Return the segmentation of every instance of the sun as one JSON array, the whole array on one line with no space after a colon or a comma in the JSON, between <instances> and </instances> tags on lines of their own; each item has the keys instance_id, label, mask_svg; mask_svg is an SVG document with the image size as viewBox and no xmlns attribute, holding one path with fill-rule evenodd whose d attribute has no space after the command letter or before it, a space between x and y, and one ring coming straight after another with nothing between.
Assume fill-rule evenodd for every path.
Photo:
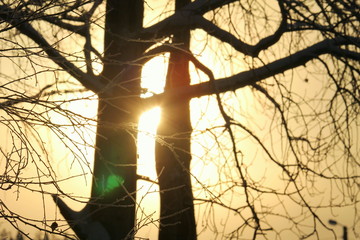
<instances>
[{"instance_id":1,"label":"sun","mask_svg":"<svg viewBox=\"0 0 360 240\"><path fill-rule=\"evenodd\" d=\"M166 73L167 69L168 58L168 54L164 54L164 55L157 56L153 58L143 66L142 71L142 73L141 86L145 93L141 96L143 97L147 97L163 92L165 84Z\"/></svg>"},{"instance_id":2,"label":"sun","mask_svg":"<svg viewBox=\"0 0 360 240\"><path fill-rule=\"evenodd\" d=\"M138 174L146 176L152 179L156 179L155 164L155 158L154 153L155 141L156 129L160 119L160 108L156 107L143 113L140 119L138 129L139 130L138 137L138 170ZM163 92L165 84L165 79L168 59L166 55L164 55L155 57L145 64L142 70L141 86L144 90L142 97L148 97L153 95L159 93Z\"/></svg>"},{"instance_id":3,"label":"sun","mask_svg":"<svg viewBox=\"0 0 360 240\"><path fill-rule=\"evenodd\" d=\"M156 107L142 114L139 121L138 134L137 140L138 142L137 147L138 145L138 159L137 168L138 174L148 177L154 180L156 179L155 164L155 139L157 126L159 122L160 118L160 108Z\"/></svg>"},{"instance_id":4,"label":"sun","mask_svg":"<svg viewBox=\"0 0 360 240\"><path fill-rule=\"evenodd\" d=\"M143 113L140 118L138 126L138 130L137 143L138 151L137 172L139 175L147 177L156 182L157 177L155 165L155 152L156 130L160 120L160 107L156 107ZM159 218L159 195L157 194L159 190L157 185L147 181L138 181L137 200L137 220L139 223L138 236L152 236L152 238L157 238L157 231L158 227L155 222L152 221ZM144 90L142 97L148 97L154 94L160 93L164 90L166 74L168 58L166 55L156 57L151 60L143 67L142 74L141 86Z\"/></svg>"}]
</instances>

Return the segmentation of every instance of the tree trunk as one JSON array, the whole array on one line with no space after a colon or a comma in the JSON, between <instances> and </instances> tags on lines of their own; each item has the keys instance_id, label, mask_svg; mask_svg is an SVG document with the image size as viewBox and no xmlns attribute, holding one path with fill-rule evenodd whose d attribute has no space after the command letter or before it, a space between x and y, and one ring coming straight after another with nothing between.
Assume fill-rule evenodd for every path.
<instances>
[{"instance_id":1,"label":"tree trunk","mask_svg":"<svg viewBox=\"0 0 360 240\"><path fill-rule=\"evenodd\" d=\"M105 226L112 239L133 238L135 222L136 188L137 177L136 172L137 157L136 142L136 132L131 132L129 124L138 124L138 107L137 103L140 96L140 88L141 68L137 66L124 65L124 63L130 63L142 54L141 48L135 43L130 43L126 40L129 33L136 31L142 27L143 13L143 1L135 0L107 0L107 13L105 27L105 57L106 61L102 75L104 80L111 84L114 79L118 78L122 70L131 68L126 75L121 75L117 85L111 87L117 89L112 99L99 97L98 122L93 184L91 197L95 199L96 212L93 217Z\"/></svg>"},{"instance_id":2,"label":"tree trunk","mask_svg":"<svg viewBox=\"0 0 360 240\"><path fill-rule=\"evenodd\" d=\"M160 226L159 239L162 240L182 239L180 240L192 239L196 239L196 229L190 173L190 163L191 159L190 148L190 140L192 129L190 119L189 98L177 99L170 99L162 109L161 119L158 127L157 134L165 140L167 146L157 143L155 147L156 159L156 166L158 177L160 192ZM189 62L178 52L170 53L170 57L165 91L170 89L190 85ZM182 30L173 36L173 43L185 50L189 50L190 34L189 30ZM190 2L189 0L177 0L175 8L178 9Z\"/></svg>"},{"instance_id":3,"label":"tree trunk","mask_svg":"<svg viewBox=\"0 0 360 240\"><path fill-rule=\"evenodd\" d=\"M136 183L137 182L136 167L137 162L136 131L131 132L130 124L137 124L139 111L141 67L130 64L143 54L143 48L137 43L128 39L129 34L142 28L143 14L143 0L108 0L106 6L105 39L104 68L101 75L102 79L109 87L105 89L103 94L99 94L98 119L91 200L81 212L75 212L68 208L60 199L56 199L61 212L80 239L100 239L105 240L134 239L135 227ZM113 94L109 96L110 90Z\"/></svg>"}]
</instances>

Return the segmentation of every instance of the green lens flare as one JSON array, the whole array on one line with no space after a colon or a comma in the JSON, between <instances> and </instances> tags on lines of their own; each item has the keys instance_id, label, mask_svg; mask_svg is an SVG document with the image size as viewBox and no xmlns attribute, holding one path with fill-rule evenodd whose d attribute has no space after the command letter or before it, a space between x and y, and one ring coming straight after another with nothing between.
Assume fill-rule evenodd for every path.
<instances>
[{"instance_id":1,"label":"green lens flare","mask_svg":"<svg viewBox=\"0 0 360 240\"><path fill-rule=\"evenodd\" d=\"M124 183L124 179L120 176L113 174L107 177L107 178L102 180L98 187L100 188L98 189L101 194L105 194L110 192Z\"/></svg>"}]
</instances>

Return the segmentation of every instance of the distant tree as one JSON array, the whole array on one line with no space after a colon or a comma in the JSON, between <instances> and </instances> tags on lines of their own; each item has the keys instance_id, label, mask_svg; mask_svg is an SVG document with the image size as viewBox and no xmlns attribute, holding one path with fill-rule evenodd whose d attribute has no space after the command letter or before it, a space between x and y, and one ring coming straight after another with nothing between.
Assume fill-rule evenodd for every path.
<instances>
[{"instance_id":1,"label":"distant tree","mask_svg":"<svg viewBox=\"0 0 360 240\"><path fill-rule=\"evenodd\" d=\"M18 232L15 239L18 240L23 240L24 239L23 235L19 232Z\"/></svg>"},{"instance_id":2,"label":"distant tree","mask_svg":"<svg viewBox=\"0 0 360 240\"><path fill-rule=\"evenodd\" d=\"M146 178L137 175L137 125L140 114L154 106L161 106L162 112L156 143L156 165L160 195L159 239L235 238L256 239L322 239L333 230L326 224L330 215L349 213L347 221L352 235L359 237L359 176L360 72L360 6L357 0L325 1L280 0L276 1L186 0L164 1L158 16L151 16L160 1L122 0L78 0L68 1L0 0L0 56L1 126L8 132L1 148L1 187L3 191L28 189L44 195L51 194L62 214L79 239L133 239L139 228L136 223L136 204L137 180ZM91 195L86 207L79 212L72 211L61 198L72 196L63 191L54 169L55 156L47 149L44 128L50 129L73 154L73 162L91 170L93 175ZM142 67L157 55L168 59L164 93L153 94L141 86ZM66 225L52 221L42 221L22 216L1 201L1 216L16 228L20 222L54 234L66 235ZM98 102L98 111L95 119L67 109L69 102L94 99ZM95 155L92 169L79 145L91 145L84 136L91 130L91 126L96 126ZM37 175L28 177L24 171L33 167ZM69 129L78 135L79 141L73 139ZM54 119L54 115L64 119L61 123ZM151 97L141 98L144 93Z\"/></svg>"}]
</instances>

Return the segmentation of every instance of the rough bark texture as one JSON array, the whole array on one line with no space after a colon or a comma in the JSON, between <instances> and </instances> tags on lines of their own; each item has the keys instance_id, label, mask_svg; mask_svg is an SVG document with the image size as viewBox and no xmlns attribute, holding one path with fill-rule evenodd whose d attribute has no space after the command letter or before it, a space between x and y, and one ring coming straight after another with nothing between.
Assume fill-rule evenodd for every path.
<instances>
[{"instance_id":1,"label":"rough bark texture","mask_svg":"<svg viewBox=\"0 0 360 240\"><path fill-rule=\"evenodd\" d=\"M161 209L160 214L160 227L159 240L172 239L196 239L196 227L194 215L193 197L192 193L190 173L190 163L191 159L190 148L190 140L192 129L190 119L189 98L177 98L171 99L162 108L161 120L157 132L159 136L164 138L166 145L156 144L156 167L159 181ZM178 87L188 86L190 84L189 63L182 53L172 52L170 57L165 90L175 89ZM190 31L185 29L181 31L173 36L173 42L186 51L189 47ZM176 0L176 9L179 9L191 1L187 0Z\"/></svg>"}]
</instances>

